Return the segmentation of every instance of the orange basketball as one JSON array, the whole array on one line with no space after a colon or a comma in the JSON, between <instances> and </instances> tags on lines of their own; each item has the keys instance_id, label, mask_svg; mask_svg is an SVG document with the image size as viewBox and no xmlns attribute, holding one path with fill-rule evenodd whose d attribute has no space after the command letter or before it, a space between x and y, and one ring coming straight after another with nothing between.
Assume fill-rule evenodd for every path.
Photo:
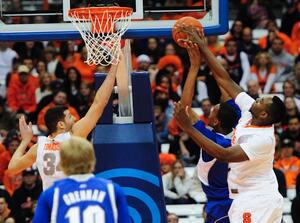
<instances>
[{"instance_id":1,"label":"orange basketball","mask_svg":"<svg viewBox=\"0 0 300 223\"><path fill-rule=\"evenodd\" d=\"M202 29L202 25L201 24L198 20L193 17L188 16L186 17L182 17L181 19L177 20L174 26L173 27L172 32L172 36L175 41L179 46L184 47L186 47L185 46L184 42L178 40L183 39L187 39L188 35L185 33L180 31L180 30L173 28L177 25L180 25L184 23L184 24L194 26L197 30L197 28Z\"/></svg>"}]
</instances>

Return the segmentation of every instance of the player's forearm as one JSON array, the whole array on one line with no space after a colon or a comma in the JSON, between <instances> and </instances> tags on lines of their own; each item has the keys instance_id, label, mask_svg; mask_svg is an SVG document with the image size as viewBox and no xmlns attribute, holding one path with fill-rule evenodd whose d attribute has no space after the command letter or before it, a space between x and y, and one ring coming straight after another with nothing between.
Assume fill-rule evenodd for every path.
<instances>
[{"instance_id":1,"label":"player's forearm","mask_svg":"<svg viewBox=\"0 0 300 223\"><path fill-rule=\"evenodd\" d=\"M115 83L115 78L116 76L117 66L113 64L108 74L105 79L105 80L101 86L97 91L95 96L93 104L97 104L99 106L104 109L104 108L108 102L111 96L113 88Z\"/></svg>"},{"instance_id":2,"label":"player's forearm","mask_svg":"<svg viewBox=\"0 0 300 223\"><path fill-rule=\"evenodd\" d=\"M10 174L16 174L20 172L24 169L21 164L23 163L20 161L25 152L27 147L30 142L22 140L16 151L14 153L10 161L8 166L8 170Z\"/></svg>"},{"instance_id":3,"label":"player's forearm","mask_svg":"<svg viewBox=\"0 0 300 223\"><path fill-rule=\"evenodd\" d=\"M189 127L191 128L185 129L185 130L188 135L194 140L197 145L211 156L221 161L223 161L227 154L225 149L221 146L215 143L201 134L198 130L193 127Z\"/></svg>"},{"instance_id":4,"label":"player's forearm","mask_svg":"<svg viewBox=\"0 0 300 223\"><path fill-rule=\"evenodd\" d=\"M189 106L189 108L192 104L192 102L194 95L195 84L196 82L197 76L199 69L198 67L191 66L188 74L187 77L184 87L183 92L181 99L181 103L185 106Z\"/></svg>"},{"instance_id":5,"label":"player's forearm","mask_svg":"<svg viewBox=\"0 0 300 223\"><path fill-rule=\"evenodd\" d=\"M208 65L212 71L212 73L219 86L224 88L223 89L231 96L229 97L235 98L242 90L230 77L228 73L224 68L220 62L218 60L211 52L208 48L207 46L201 46L200 48L203 56L206 58L206 61Z\"/></svg>"}]
</instances>

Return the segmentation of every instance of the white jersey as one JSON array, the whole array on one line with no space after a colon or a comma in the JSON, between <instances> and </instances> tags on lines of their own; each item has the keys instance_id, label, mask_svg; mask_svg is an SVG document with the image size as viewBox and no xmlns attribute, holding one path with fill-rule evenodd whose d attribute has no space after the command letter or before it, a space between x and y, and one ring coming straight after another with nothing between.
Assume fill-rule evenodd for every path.
<instances>
[{"instance_id":1,"label":"white jersey","mask_svg":"<svg viewBox=\"0 0 300 223\"><path fill-rule=\"evenodd\" d=\"M269 126L263 127L251 125L252 115L249 110L255 101L247 93L241 92L236 98L236 104L240 107L242 114L238 124L236 127L232 140L232 145L240 145L241 147L247 155L250 160L238 163L230 163L229 166L230 170L228 174L228 183L230 195L232 199L236 198L242 194L258 194L256 195L265 194L278 194L278 185L276 177L273 170L273 163L275 148L274 126Z\"/></svg>"},{"instance_id":2,"label":"white jersey","mask_svg":"<svg viewBox=\"0 0 300 223\"><path fill-rule=\"evenodd\" d=\"M65 141L71 138L71 134L68 132L57 135L55 138L53 138L42 136L38 137L38 141L37 145L38 145L36 161L37 167L39 171L43 184L43 190L45 190L51 186L56 181L60 179L62 179L66 177L62 171L61 172L59 164L60 162L60 153L59 155L60 147L60 143Z\"/></svg>"}]
</instances>

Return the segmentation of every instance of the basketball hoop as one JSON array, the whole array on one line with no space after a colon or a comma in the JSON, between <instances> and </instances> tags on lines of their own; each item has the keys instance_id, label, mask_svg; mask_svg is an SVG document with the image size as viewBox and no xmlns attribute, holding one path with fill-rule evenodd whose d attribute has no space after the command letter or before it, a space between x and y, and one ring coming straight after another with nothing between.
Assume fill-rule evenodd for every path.
<instances>
[{"instance_id":1,"label":"basketball hoop","mask_svg":"<svg viewBox=\"0 0 300 223\"><path fill-rule=\"evenodd\" d=\"M118 7L115 6L111 7L94 7L80 8L70 9L68 13L70 19L73 24L79 31L84 41L87 48L88 53L86 63L89 65L98 65L107 66L111 64L117 64L119 61L119 57L121 50L121 38L128 28L131 22L131 16L133 12L133 8L123 7Z\"/></svg>"}]
</instances>

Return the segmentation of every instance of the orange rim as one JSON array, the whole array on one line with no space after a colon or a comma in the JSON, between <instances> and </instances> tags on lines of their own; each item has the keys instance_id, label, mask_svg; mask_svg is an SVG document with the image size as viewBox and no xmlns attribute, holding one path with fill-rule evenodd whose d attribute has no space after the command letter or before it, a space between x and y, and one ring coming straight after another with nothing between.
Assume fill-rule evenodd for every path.
<instances>
[{"instance_id":1,"label":"orange rim","mask_svg":"<svg viewBox=\"0 0 300 223\"><path fill-rule=\"evenodd\" d=\"M96 16L101 16L106 14L107 16L109 15L113 15L115 19L120 18L124 16L123 12L126 15L132 15L133 11L133 9L128 7L87 7L85 8L80 8L70 9L68 13L69 17L73 17L73 15L79 16L79 19L86 19L91 15L92 18Z\"/></svg>"}]
</instances>

